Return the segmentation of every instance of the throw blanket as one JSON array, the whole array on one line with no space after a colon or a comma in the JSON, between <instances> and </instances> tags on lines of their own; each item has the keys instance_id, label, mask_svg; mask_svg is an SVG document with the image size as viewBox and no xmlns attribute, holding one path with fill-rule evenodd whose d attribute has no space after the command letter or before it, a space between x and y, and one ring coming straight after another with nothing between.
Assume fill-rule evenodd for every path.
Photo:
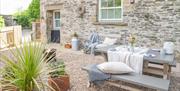
<instances>
[{"instance_id":1,"label":"throw blanket","mask_svg":"<svg viewBox=\"0 0 180 91\"><path fill-rule=\"evenodd\" d=\"M97 32L93 32L90 36L88 40L91 41L88 43L93 44L99 42L99 36Z\"/></svg>"},{"instance_id":2,"label":"throw blanket","mask_svg":"<svg viewBox=\"0 0 180 91\"><path fill-rule=\"evenodd\" d=\"M94 64L90 66L90 69L92 69L88 71L89 77L89 81L94 83L103 82L105 80L109 79L110 78L110 74L106 74L101 71L98 69L96 64Z\"/></svg>"},{"instance_id":3,"label":"throw blanket","mask_svg":"<svg viewBox=\"0 0 180 91\"><path fill-rule=\"evenodd\" d=\"M94 54L94 50L96 46L97 45L98 45L100 40L99 36L97 32L93 32L90 36L88 40L89 40L88 43L85 44L86 47L87 45L87 50L89 50L91 54Z\"/></svg>"},{"instance_id":4,"label":"throw blanket","mask_svg":"<svg viewBox=\"0 0 180 91\"><path fill-rule=\"evenodd\" d=\"M128 64L135 72L136 73L142 74L143 68L143 55L142 54L132 53L134 54L130 55L130 58L128 62L130 63Z\"/></svg>"},{"instance_id":5,"label":"throw blanket","mask_svg":"<svg viewBox=\"0 0 180 91\"><path fill-rule=\"evenodd\" d=\"M90 49L90 54L94 54L96 46L100 43L94 43L90 45L89 45L88 49Z\"/></svg>"},{"instance_id":6,"label":"throw blanket","mask_svg":"<svg viewBox=\"0 0 180 91\"><path fill-rule=\"evenodd\" d=\"M143 66L143 54L137 53L132 53L127 51L117 50L112 50L114 51L109 50L108 53L108 62L122 62L126 64L133 69L136 73L141 74L142 74Z\"/></svg>"}]
</instances>

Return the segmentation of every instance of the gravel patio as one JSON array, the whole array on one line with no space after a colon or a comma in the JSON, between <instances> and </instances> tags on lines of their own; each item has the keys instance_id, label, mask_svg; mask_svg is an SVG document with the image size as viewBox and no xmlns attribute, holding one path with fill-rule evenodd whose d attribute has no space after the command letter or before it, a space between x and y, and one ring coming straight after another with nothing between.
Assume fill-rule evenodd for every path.
<instances>
[{"instance_id":1,"label":"gravel patio","mask_svg":"<svg viewBox=\"0 0 180 91\"><path fill-rule=\"evenodd\" d=\"M102 63L104 62L104 58L101 56L95 56L87 54L84 54L83 51L72 51L71 49L67 49L63 48L60 44L48 44L47 47L48 49L53 48L57 49L57 56L56 54L57 59L62 59L64 62L66 66L66 71L70 76L70 82L71 86L70 91L127 91L116 87L104 85L100 86L94 86L90 88L87 87L88 78L88 74L80 68L89 64L97 64ZM180 76L179 72L178 74L173 73L171 77L171 81L170 90L168 91L180 91ZM154 90L146 88L144 88L139 86L137 87L142 89L142 91L154 91ZM136 85L129 84L128 85L134 86ZM3 53L1 49L0 54ZM122 83L126 85L128 83ZM5 48L4 50L6 50Z\"/></svg>"},{"instance_id":2,"label":"gravel patio","mask_svg":"<svg viewBox=\"0 0 180 91\"><path fill-rule=\"evenodd\" d=\"M103 87L95 87L87 88L88 75L87 74L85 71L81 70L81 66L82 67L89 64L96 64L104 62L104 58L101 56L96 56L85 54L81 51L73 51L69 49L65 49L61 46L58 44L50 44L49 43L48 48L53 48L57 49L57 58L60 59L64 60L66 67L66 72L70 75L70 79L71 87L70 91L126 91L115 87L110 86L106 86L102 88ZM175 77L171 77L171 82L170 91L180 91L180 78ZM146 89L148 88L142 88L144 89L143 91L152 91L154 90Z\"/></svg>"}]
</instances>

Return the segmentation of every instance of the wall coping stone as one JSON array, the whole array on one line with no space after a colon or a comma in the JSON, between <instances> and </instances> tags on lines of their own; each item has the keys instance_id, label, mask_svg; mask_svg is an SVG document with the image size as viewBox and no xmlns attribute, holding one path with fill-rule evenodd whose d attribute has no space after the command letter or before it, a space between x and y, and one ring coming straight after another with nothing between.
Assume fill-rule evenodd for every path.
<instances>
[{"instance_id":1,"label":"wall coping stone","mask_svg":"<svg viewBox=\"0 0 180 91\"><path fill-rule=\"evenodd\" d=\"M128 26L128 23L122 22L95 22L92 24L97 25L108 25L121 26Z\"/></svg>"},{"instance_id":2,"label":"wall coping stone","mask_svg":"<svg viewBox=\"0 0 180 91\"><path fill-rule=\"evenodd\" d=\"M63 4L64 3L58 3L54 4L47 4L45 9L48 10L52 10L61 9Z\"/></svg>"}]
</instances>

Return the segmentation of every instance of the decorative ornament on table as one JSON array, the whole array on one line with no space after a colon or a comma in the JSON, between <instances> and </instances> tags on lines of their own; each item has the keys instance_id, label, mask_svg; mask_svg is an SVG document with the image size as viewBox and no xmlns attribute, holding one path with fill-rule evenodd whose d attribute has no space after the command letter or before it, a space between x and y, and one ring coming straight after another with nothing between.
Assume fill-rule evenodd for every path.
<instances>
[{"instance_id":1,"label":"decorative ornament on table","mask_svg":"<svg viewBox=\"0 0 180 91\"><path fill-rule=\"evenodd\" d=\"M163 45L163 50L166 52L164 53L170 55L174 54L174 50L175 46L173 42L169 41L165 42Z\"/></svg>"},{"instance_id":2,"label":"decorative ornament on table","mask_svg":"<svg viewBox=\"0 0 180 91\"><path fill-rule=\"evenodd\" d=\"M130 48L129 50L132 52L134 52L134 45L136 41L136 39L134 35L132 33L129 38Z\"/></svg>"}]
</instances>

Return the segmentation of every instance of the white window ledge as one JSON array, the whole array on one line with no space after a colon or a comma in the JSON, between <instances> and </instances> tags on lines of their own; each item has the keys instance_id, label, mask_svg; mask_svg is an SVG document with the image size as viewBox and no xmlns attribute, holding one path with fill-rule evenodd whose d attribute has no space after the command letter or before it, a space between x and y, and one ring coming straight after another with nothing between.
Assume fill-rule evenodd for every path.
<instances>
[{"instance_id":1,"label":"white window ledge","mask_svg":"<svg viewBox=\"0 0 180 91\"><path fill-rule=\"evenodd\" d=\"M108 25L121 26L128 26L128 23L122 22L117 22L119 21L115 22L116 21L109 22L111 21L107 22L101 22L103 21L99 22L95 22L92 24L97 25Z\"/></svg>"}]
</instances>

